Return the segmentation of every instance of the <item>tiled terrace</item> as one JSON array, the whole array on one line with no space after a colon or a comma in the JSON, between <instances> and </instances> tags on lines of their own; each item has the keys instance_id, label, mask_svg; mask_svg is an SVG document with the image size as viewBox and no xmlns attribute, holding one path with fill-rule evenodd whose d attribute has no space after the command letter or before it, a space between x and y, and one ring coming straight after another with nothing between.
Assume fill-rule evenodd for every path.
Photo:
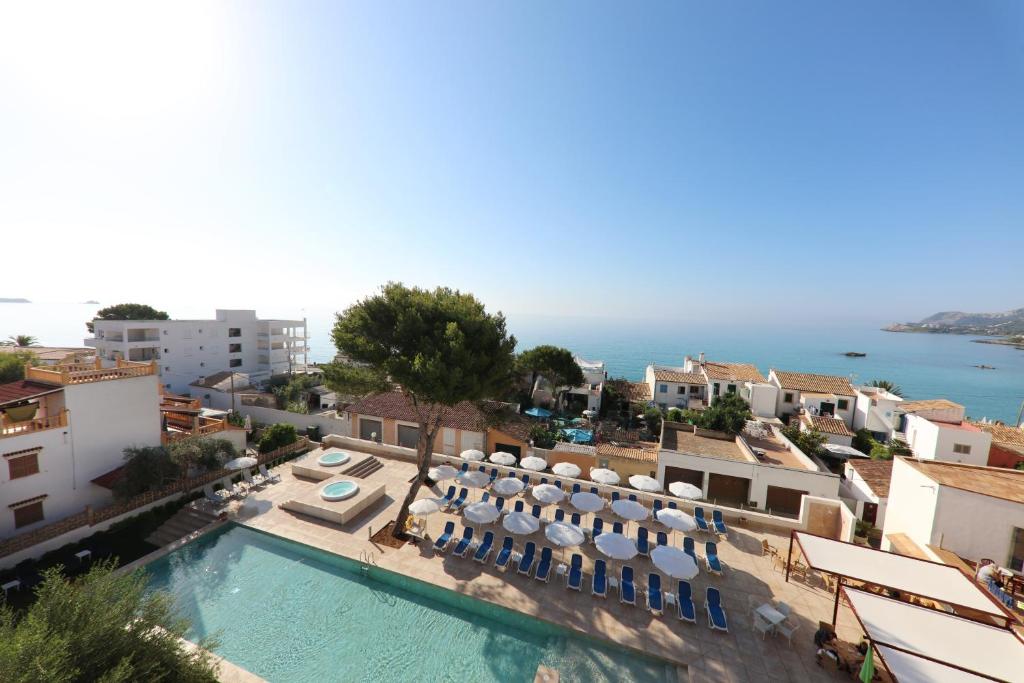
<instances>
[{"instance_id":1,"label":"tiled terrace","mask_svg":"<svg viewBox=\"0 0 1024 683\"><path fill-rule=\"evenodd\" d=\"M589 579L594 559L601 557L592 544L575 550L584 554L584 592L566 590L564 578L553 573L549 585L511 572L505 574L493 568L493 552L488 565L433 552L431 540L393 550L370 543L369 534L395 517L415 469L411 463L378 456L386 467L367 478L367 483L383 483L388 490L385 498L362 515L342 527L283 510L277 504L312 490L320 482L292 476L290 463L277 468L282 480L250 495L237 521L258 529L355 559L369 551L379 567L404 574L666 659L679 665L679 681L805 681L850 680L849 676L820 668L815 661L812 638L819 620L831 621L832 596L817 583L785 582L783 574L760 552L763 538L784 553L788 547L788 535L750 528L730 528L729 538L719 543L719 555L725 566L724 577L711 576L704 570L691 582L698 620L696 625L679 622L672 607L666 606L665 616L655 617L646 611L639 587L645 585L647 572L656 571L648 559L638 557L628 563L635 568L638 581L637 607L621 605L613 589L605 601L589 595ZM784 601L794 609L792 619L800 625L791 645L781 636L764 639L751 628L751 608L769 600ZM711 584L721 589L730 627L729 634L709 630L703 604L705 589ZM860 635L851 613L844 606L839 613L839 638L857 643ZM428 537L436 539L449 519L461 524L460 516L441 512L428 518ZM542 529L533 536L517 538L517 549L528 539L542 547L546 542ZM489 527L495 531L496 548L505 534L499 523ZM443 492L424 488L420 497L439 497ZM601 514L607 523L615 519L610 509ZM704 539L695 532L700 559ZM664 590L674 590L674 581L666 581ZM648 520L647 527L653 531L661 526ZM481 491L473 491L473 500L479 500ZM679 532L672 539L680 545ZM303 457L316 458L316 451Z\"/></svg>"}]
</instances>

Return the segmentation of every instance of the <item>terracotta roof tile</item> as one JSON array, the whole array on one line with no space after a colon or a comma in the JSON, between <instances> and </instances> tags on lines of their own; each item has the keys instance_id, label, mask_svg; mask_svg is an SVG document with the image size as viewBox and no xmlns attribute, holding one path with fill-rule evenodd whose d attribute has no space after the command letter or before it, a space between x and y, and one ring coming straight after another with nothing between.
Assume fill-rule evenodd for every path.
<instances>
[{"instance_id":1,"label":"terracotta roof tile","mask_svg":"<svg viewBox=\"0 0 1024 683\"><path fill-rule=\"evenodd\" d=\"M20 380L4 384L0 384L0 405L16 402L49 393L60 391L62 387L46 383L29 380Z\"/></svg>"},{"instance_id":2,"label":"terracotta roof tile","mask_svg":"<svg viewBox=\"0 0 1024 683\"><path fill-rule=\"evenodd\" d=\"M679 383L702 385L706 385L706 379L700 372L686 372L678 368L659 367L654 366L654 374L656 381L661 381Z\"/></svg>"},{"instance_id":3,"label":"terracotta roof tile","mask_svg":"<svg viewBox=\"0 0 1024 683\"><path fill-rule=\"evenodd\" d=\"M851 459L847 462L867 484L874 493L881 498L888 498L893 462L889 460Z\"/></svg>"},{"instance_id":4,"label":"terracotta roof tile","mask_svg":"<svg viewBox=\"0 0 1024 683\"><path fill-rule=\"evenodd\" d=\"M1015 502L1024 503L1024 471L993 467L988 467L936 461L926 461L907 458L901 458L905 462L941 485L948 487Z\"/></svg>"},{"instance_id":5,"label":"terracotta roof tile","mask_svg":"<svg viewBox=\"0 0 1024 683\"><path fill-rule=\"evenodd\" d=\"M709 379L714 380L741 381L766 382L765 378L755 366L751 364L742 363L720 362L706 361L703 368Z\"/></svg>"},{"instance_id":6,"label":"terracotta roof tile","mask_svg":"<svg viewBox=\"0 0 1024 683\"><path fill-rule=\"evenodd\" d=\"M926 410L938 410L963 409L963 406L947 399L943 398L933 399L910 401L903 401L897 405L898 410L907 413L911 413Z\"/></svg>"},{"instance_id":7,"label":"terracotta roof tile","mask_svg":"<svg viewBox=\"0 0 1024 683\"><path fill-rule=\"evenodd\" d=\"M813 429L823 434L827 434L853 437L854 433L850 431L844 421L838 418L814 415L803 415L807 419Z\"/></svg>"},{"instance_id":8,"label":"terracotta roof tile","mask_svg":"<svg viewBox=\"0 0 1024 683\"><path fill-rule=\"evenodd\" d=\"M344 412L356 414L418 423L419 417L410 400L402 392L384 392L369 395L347 407ZM485 420L482 411L471 402L462 402L446 411L442 426L450 428L474 431L485 431Z\"/></svg>"},{"instance_id":9,"label":"terracotta roof tile","mask_svg":"<svg viewBox=\"0 0 1024 683\"><path fill-rule=\"evenodd\" d=\"M854 396L855 392L848 378L840 376L823 375L807 373L788 372L772 369L782 389L787 389L805 392L832 394L846 396Z\"/></svg>"},{"instance_id":10,"label":"terracotta roof tile","mask_svg":"<svg viewBox=\"0 0 1024 683\"><path fill-rule=\"evenodd\" d=\"M978 428L991 434L993 443L1019 451L1024 449L1024 430L1004 425L992 423L980 423L974 423Z\"/></svg>"},{"instance_id":11,"label":"terracotta roof tile","mask_svg":"<svg viewBox=\"0 0 1024 683\"><path fill-rule=\"evenodd\" d=\"M648 446L640 444L622 444L602 443L597 445L597 452L598 456L612 457L625 459L634 461L656 463L658 460L658 451L656 445L652 445Z\"/></svg>"}]
</instances>

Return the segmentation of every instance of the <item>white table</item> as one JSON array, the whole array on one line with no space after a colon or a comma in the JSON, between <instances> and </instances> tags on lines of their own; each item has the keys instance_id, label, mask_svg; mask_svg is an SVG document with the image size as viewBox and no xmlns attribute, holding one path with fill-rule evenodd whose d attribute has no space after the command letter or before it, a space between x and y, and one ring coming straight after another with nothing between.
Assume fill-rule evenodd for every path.
<instances>
[{"instance_id":1,"label":"white table","mask_svg":"<svg viewBox=\"0 0 1024 683\"><path fill-rule=\"evenodd\" d=\"M619 584L617 578L613 577L608 577L607 581L610 588L617 590Z\"/></svg>"},{"instance_id":2,"label":"white table","mask_svg":"<svg viewBox=\"0 0 1024 683\"><path fill-rule=\"evenodd\" d=\"M567 573L568 569L568 565L563 563L559 563L556 568L556 575L563 576Z\"/></svg>"},{"instance_id":3,"label":"white table","mask_svg":"<svg viewBox=\"0 0 1024 683\"><path fill-rule=\"evenodd\" d=\"M769 603L765 603L754 610L774 627L785 620L786 616Z\"/></svg>"},{"instance_id":4,"label":"white table","mask_svg":"<svg viewBox=\"0 0 1024 683\"><path fill-rule=\"evenodd\" d=\"M91 557L91 551L86 549L75 553L75 557L77 558L80 563L85 561L86 559Z\"/></svg>"},{"instance_id":5,"label":"white table","mask_svg":"<svg viewBox=\"0 0 1024 683\"><path fill-rule=\"evenodd\" d=\"M674 606L676 602L676 595L672 592L665 592L664 595L666 604L670 606Z\"/></svg>"},{"instance_id":6,"label":"white table","mask_svg":"<svg viewBox=\"0 0 1024 683\"><path fill-rule=\"evenodd\" d=\"M9 590L20 590L21 583L19 579L15 579L1 585L2 589L3 588L5 599L7 595Z\"/></svg>"}]
</instances>

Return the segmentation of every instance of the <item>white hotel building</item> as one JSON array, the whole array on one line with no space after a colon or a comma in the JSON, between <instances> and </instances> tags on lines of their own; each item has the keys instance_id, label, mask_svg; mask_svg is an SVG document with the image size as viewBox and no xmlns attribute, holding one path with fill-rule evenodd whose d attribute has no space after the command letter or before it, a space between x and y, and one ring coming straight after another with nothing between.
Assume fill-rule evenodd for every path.
<instances>
[{"instance_id":1,"label":"white hotel building","mask_svg":"<svg viewBox=\"0 0 1024 683\"><path fill-rule=\"evenodd\" d=\"M191 382L224 370L245 373L254 382L262 382L274 375L305 371L308 359L306 320L259 320L254 310L218 310L213 320L144 320L94 321L94 337L85 339L85 345L96 348L98 357L105 361L123 360L146 362L156 360L164 389L179 394L189 394Z\"/></svg>"}]
</instances>

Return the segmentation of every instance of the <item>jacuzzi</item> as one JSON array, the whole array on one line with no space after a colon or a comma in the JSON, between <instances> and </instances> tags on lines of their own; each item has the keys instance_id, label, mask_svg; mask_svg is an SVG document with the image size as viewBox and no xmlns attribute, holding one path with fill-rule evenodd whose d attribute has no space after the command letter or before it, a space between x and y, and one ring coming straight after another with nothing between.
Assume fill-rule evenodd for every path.
<instances>
[{"instance_id":1,"label":"jacuzzi","mask_svg":"<svg viewBox=\"0 0 1024 683\"><path fill-rule=\"evenodd\" d=\"M344 451L338 450L333 450L325 453L320 456L317 461L319 465L328 467L339 466L348 463L351 459L350 454Z\"/></svg>"},{"instance_id":2,"label":"jacuzzi","mask_svg":"<svg viewBox=\"0 0 1024 683\"><path fill-rule=\"evenodd\" d=\"M343 480L330 483L323 487L320 492L321 499L328 501L337 501L344 500L353 496L359 491L359 486L355 482L347 480Z\"/></svg>"}]
</instances>

